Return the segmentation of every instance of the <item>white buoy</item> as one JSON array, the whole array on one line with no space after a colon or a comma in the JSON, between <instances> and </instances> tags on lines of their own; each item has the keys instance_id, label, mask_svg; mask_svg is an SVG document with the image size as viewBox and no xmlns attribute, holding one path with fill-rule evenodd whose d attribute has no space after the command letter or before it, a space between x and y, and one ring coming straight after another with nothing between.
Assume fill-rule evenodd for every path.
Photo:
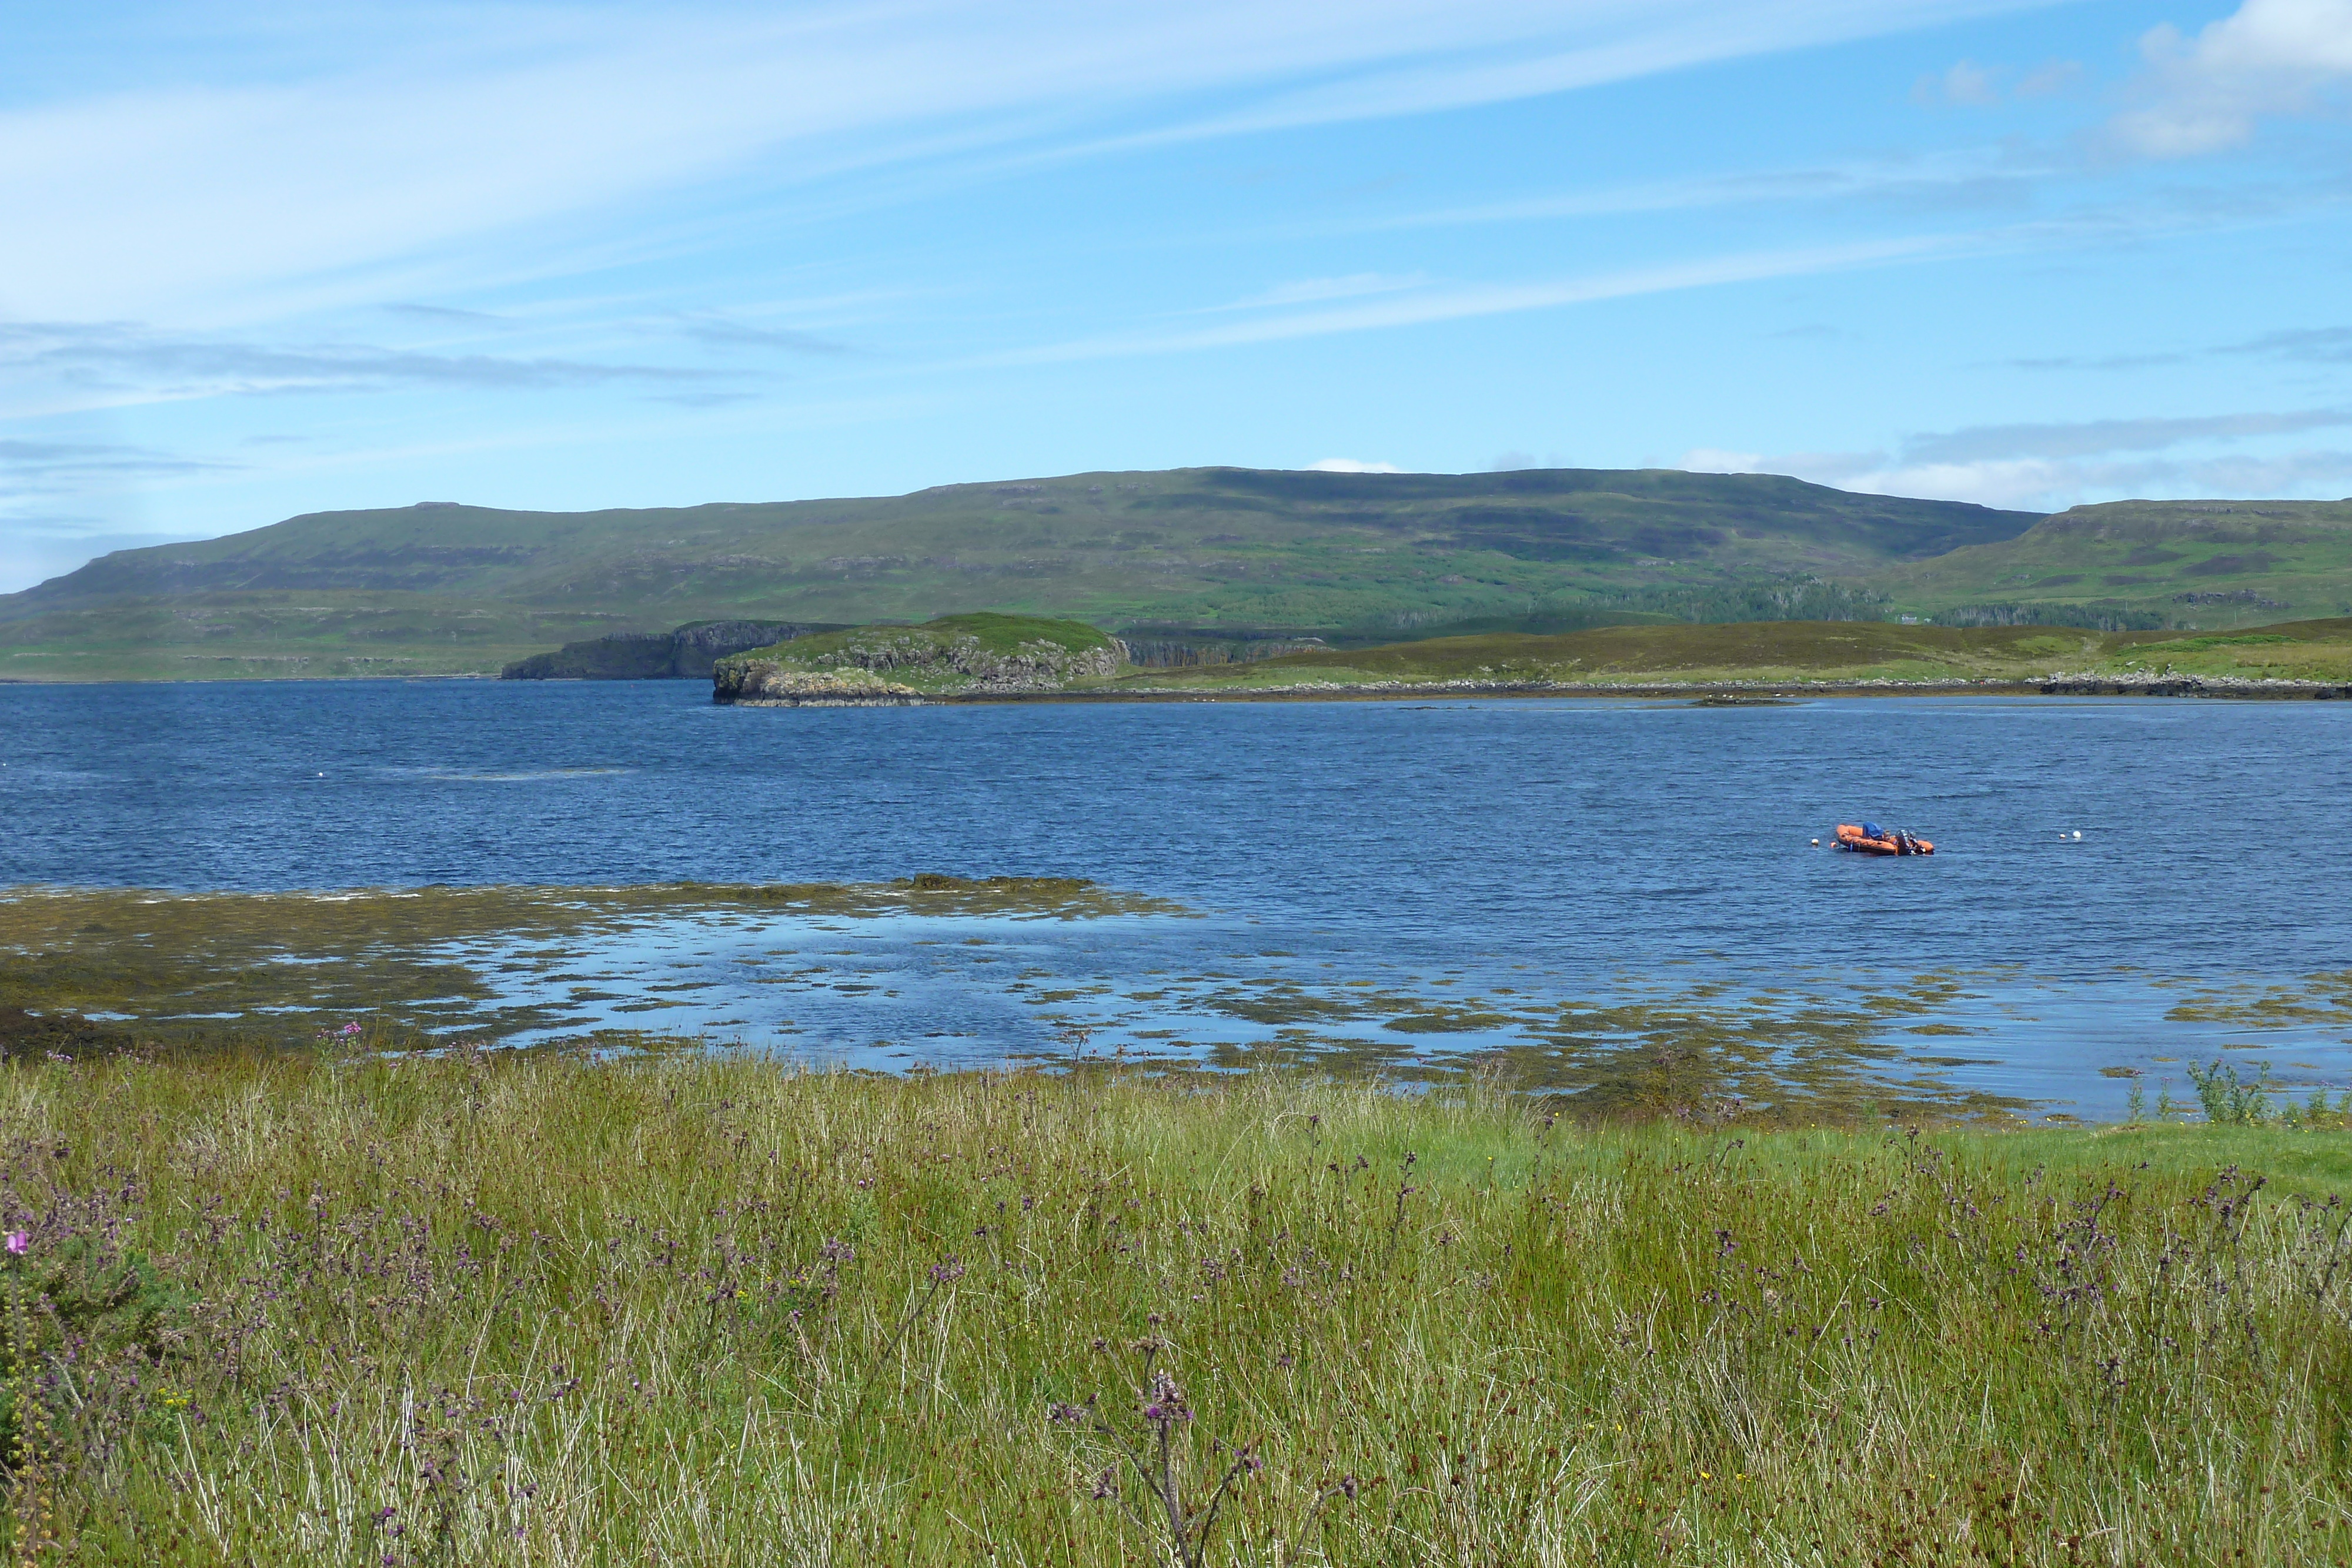
<instances>
[{"instance_id":1,"label":"white buoy","mask_svg":"<svg viewBox=\"0 0 2352 1568\"><path fill-rule=\"evenodd\" d=\"M2080 841L2083 836L2081 831L2077 830L2072 833L2073 839Z\"/></svg>"},{"instance_id":2,"label":"white buoy","mask_svg":"<svg viewBox=\"0 0 2352 1568\"><path fill-rule=\"evenodd\" d=\"M1819 847L1821 841L1817 838L1813 838L1811 841L1811 847Z\"/></svg>"}]
</instances>

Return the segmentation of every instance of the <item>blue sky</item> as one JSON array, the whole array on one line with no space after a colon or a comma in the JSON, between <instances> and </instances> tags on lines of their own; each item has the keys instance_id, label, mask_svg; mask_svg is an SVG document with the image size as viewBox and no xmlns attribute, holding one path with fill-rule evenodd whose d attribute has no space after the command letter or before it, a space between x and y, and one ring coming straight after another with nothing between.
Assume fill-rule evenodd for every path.
<instances>
[{"instance_id":1,"label":"blue sky","mask_svg":"<svg viewBox=\"0 0 2352 1568\"><path fill-rule=\"evenodd\" d=\"M2125 496L2347 496L2352 481L2352 0L1422 0L689 5L66 5L0 4L0 591L25 586L112 547L238 531L304 511L444 499L551 509L893 493L950 481L1170 465L1680 466L1784 472L1844 486L2043 509Z\"/></svg>"}]
</instances>

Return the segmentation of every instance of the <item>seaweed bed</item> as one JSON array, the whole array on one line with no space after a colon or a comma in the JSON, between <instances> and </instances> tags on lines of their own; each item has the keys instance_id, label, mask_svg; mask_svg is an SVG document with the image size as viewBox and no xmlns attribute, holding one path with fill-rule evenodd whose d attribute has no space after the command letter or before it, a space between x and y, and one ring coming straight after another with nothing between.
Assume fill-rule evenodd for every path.
<instances>
[{"instance_id":1,"label":"seaweed bed","mask_svg":"<svg viewBox=\"0 0 2352 1568\"><path fill-rule=\"evenodd\" d=\"M2012 1070L2021 1052L2001 1016L2017 977L1947 972L1890 975L1821 995L1787 977L1654 977L1613 987L1605 977L1451 970L1368 977L1286 952L1234 953L1221 966L1189 942L1171 943L1179 967L1144 967L1157 920L1039 944L1021 937L1018 923L1195 916L1187 907L1076 880L925 876L883 884L490 887L274 894L23 888L0 895L0 1058L23 1059L350 1049L381 1054L443 1051L461 1042L646 1054L741 1050L900 1071L1016 1061L1053 1068L1108 1056L1145 1072L1297 1069L1418 1089L1482 1079L1550 1099L1579 1117L1777 1125L2063 1117L2071 1084L2023 1083ZM2288 1051L2289 1080L2250 1075L2271 1096L2343 1087L2328 1039L2352 1027L2352 975L2316 975L2302 987L2145 979L2152 1043L2119 1066L2097 1044L2070 1044L2097 1116L2121 1113L2124 1081L2225 1050ZM2159 1114L2174 1080L2156 1078Z\"/></svg>"},{"instance_id":2,"label":"seaweed bed","mask_svg":"<svg viewBox=\"0 0 2352 1568\"><path fill-rule=\"evenodd\" d=\"M656 884L606 887L434 886L321 893L176 893L133 889L16 888L0 897L0 1049L61 1050L68 1032L85 1051L140 1044L169 1048L230 1041L297 1044L360 1015L386 1018L409 1033L462 1030L495 1038L550 1023L560 1009L502 1005L473 959L487 946L551 967L570 956L566 942L669 916L867 916L888 914L1062 919L1178 910L1167 902L1110 892L1081 878L960 878L930 873L887 884Z\"/></svg>"}]
</instances>

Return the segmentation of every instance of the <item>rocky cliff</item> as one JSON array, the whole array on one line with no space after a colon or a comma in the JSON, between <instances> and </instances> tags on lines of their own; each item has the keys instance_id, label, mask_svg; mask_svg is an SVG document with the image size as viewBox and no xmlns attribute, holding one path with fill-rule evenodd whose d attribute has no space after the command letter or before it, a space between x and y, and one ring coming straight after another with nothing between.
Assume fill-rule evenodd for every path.
<instances>
[{"instance_id":1,"label":"rocky cliff","mask_svg":"<svg viewBox=\"0 0 2352 1568\"><path fill-rule=\"evenodd\" d=\"M750 649L768 647L810 635L844 630L837 625L732 620L691 622L667 632L625 632L569 643L552 653L538 654L504 666L501 679L709 679L718 659Z\"/></svg>"},{"instance_id":2,"label":"rocky cliff","mask_svg":"<svg viewBox=\"0 0 2352 1568\"><path fill-rule=\"evenodd\" d=\"M802 640L721 658L713 670L714 701L753 706L898 705L932 696L1006 695L1060 691L1079 681L1116 674L1127 654L1118 641L1083 622L992 614L945 617L920 626L875 626Z\"/></svg>"}]
</instances>

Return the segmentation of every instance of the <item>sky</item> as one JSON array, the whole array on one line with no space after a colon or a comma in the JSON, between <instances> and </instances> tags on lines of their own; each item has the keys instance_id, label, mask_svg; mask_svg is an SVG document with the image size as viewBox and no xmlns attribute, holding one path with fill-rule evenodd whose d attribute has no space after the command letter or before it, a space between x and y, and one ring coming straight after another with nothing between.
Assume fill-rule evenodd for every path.
<instances>
[{"instance_id":1,"label":"sky","mask_svg":"<svg viewBox=\"0 0 2352 1568\"><path fill-rule=\"evenodd\" d=\"M1550 465L1780 472L1843 487L2045 511L2123 497L2352 497L2352 0L1122 0L1121 5L961 1L247 5L0 3L0 591L21 589L111 549L238 532L304 512L445 500L543 510L892 494L943 483L1201 465L1458 472Z\"/></svg>"}]
</instances>

